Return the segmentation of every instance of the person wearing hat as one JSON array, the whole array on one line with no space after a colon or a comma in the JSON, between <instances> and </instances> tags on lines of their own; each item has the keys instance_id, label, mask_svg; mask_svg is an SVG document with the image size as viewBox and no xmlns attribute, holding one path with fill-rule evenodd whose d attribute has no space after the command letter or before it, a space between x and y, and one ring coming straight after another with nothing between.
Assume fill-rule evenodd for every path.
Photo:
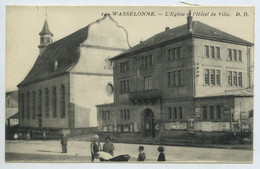
<instances>
[{"instance_id":1,"label":"person wearing hat","mask_svg":"<svg viewBox=\"0 0 260 169\"><path fill-rule=\"evenodd\" d=\"M95 135L93 141L92 141L90 146L92 159L92 163L94 161L95 157L100 150L101 152L101 145L99 141L99 136L97 135Z\"/></svg>"},{"instance_id":2,"label":"person wearing hat","mask_svg":"<svg viewBox=\"0 0 260 169\"><path fill-rule=\"evenodd\" d=\"M156 161L166 161L165 155L164 152L164 147L163 146L159 146L157 150L159 151L157 152L161 152L160 153L158 157L158 160Z\"/></svg>"},{"instance_id":3,"label":"person wearing hat","mask_svg":"<svg viewBox=\"0 0 260 169\"><path fill-rule=\"evenodd\" d=\"M111 138L110 137L106 137L105 141L106 139L106 141L103 146L103 151L108 153L112 155L113 157L113 150L115 149L113 143L112 141L111 143Z\"/></svg>"}]
</instances>

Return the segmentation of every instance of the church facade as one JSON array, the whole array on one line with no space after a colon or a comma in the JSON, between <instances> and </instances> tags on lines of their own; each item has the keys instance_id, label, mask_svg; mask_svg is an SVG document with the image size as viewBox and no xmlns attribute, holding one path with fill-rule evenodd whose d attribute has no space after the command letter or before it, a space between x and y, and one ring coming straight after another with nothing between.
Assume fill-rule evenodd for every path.
<instances>
[{"instance_id":1,"label":"church facade","mask_svg":"<svg viewBox=\"0 0 260 169\"><path fill-rule=\"evenodd\" d=\"M113 77L111 65L108 59L112 56L116 55L130 48L129 47L126 30L122 27L107 14L104 17L73 33L55 42L52 42L52 34L49 28L47 20L45 21L44 26L40 34L40 44L39 46L40 54L31 70L22 82L18 84L19 92L19 103L20 125L21 127L41 129L54 129L63 130L69 133L72 130L93 127L97 127L97 114L95 105L102 103L113 103Z\"/></svg>"},{"instance_id":2,"label":"church facade","mask_svg":"<svg viewBox=\"0 0 260 169\"><path fill-rule=\"evenodd\" d=\"M251 48L253 44L240 38L229 34L198 21L192 21L192 16L187 16L187 23L172 29L166 28L164 32L159 33L128 50L110 59L114 64L113 72L114 76L114 103L97 105L98 111L98 120L100 133L107 135L116 133L123 137L135 139L136 133L140 133L140 136L144 138L154 138L160 140L187 138L191 137L195 138L194 134L206 138L206 135L214 139L216 135L223 141L223 135L234 131L249 130L249 115L253 110L253 99L251 63Z\"/></svg>"}]
</instances>

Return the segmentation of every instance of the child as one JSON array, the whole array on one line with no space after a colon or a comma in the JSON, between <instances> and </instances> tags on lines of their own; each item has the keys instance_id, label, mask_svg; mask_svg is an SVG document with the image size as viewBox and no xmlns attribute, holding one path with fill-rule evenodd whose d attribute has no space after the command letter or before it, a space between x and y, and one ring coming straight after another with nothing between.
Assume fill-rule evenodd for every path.
<instances>
[{"instance_id":1,"label":"child","mask_svg":"<svg viewBox=\"0 0 260 169\"><path fill-rule=\"evenodd\" d=\"M158 149L157 149L159 153L160 151L159 157L158 155L158 160L156 161L166 161L164 152L164 148L165 147L162 146L158 147Z\"/></svg>"},{"instance_id":2,"label":"child","mask_svg":"<svg viewBox=\"0 0 260 169\"><path fill-rule=\"evenodd\" d=\"M139 153L137 161L144 161L146 157L146 154L142 151L144 151L144 146L139 146Z\"/></svg>"}]
</instances>

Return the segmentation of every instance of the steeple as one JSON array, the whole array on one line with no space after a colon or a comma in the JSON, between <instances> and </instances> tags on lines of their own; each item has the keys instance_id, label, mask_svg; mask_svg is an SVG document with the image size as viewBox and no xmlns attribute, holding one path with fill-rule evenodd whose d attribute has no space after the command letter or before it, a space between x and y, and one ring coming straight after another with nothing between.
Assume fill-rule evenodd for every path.
<instances>
[{"instance_id":1,"label":"steeple","mask_svg":"<svg viewBox=\"0 0 260 169\"><path fill-rule=\"evenodd\" d=\"M43 52L47 47L51 42L52 44L52 37L53 35L49 29L48 23L47 20L47 15L46 17L46 21L45 19L44 25L41 32L39 33L40 37L40 45L38 47L40 51L40 54L44 53Z\"/></svg>"}]
</instances>

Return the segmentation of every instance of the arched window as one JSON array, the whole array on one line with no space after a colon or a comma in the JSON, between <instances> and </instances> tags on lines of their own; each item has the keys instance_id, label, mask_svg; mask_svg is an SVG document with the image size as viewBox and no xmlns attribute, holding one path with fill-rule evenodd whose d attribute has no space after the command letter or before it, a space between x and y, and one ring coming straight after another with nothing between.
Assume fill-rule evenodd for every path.
<instances>
[{"instance_id":1,"label":"arched window","mask_svg":"<svg viewBox=\"0 0 260 169\"><path fill-rule=\"evenodd\" d=\"M32 111L33 115L32 118L35 119L36 115L36 93L37 92L33 91L32 96Z\"/></svg>"},{"instance_id":2,"label":"arched window","mask_svg":"<svg viewBox=\"0 0 260 169\"><path fill-rule=\"evenodd\" d=\"M43 91L39 90L38 95L38 114L37 114L40 118L42 115L42 92Z\"/></svg>"},{"instance_id":3,"label":"arched window","mask_svg":"<svg viewBox=\"0 0 260 169\"><path fill-rule=\"evenodd\" d=\"M45 117L48 118L49 118L49 91L47 87L45 90Z\"/></svg>"},{"instance_id":4,"label":"arched window","mask_svg":"<svg viewBox=\"0 0 260 169\"><path fill-rule=\"evenodd\" d=\"M24 108L25 110L25 104L24 106L25 102L24 99L24 95L23 92L20 96L20 104L21 108L20 106L21 110L21 118L24 119L24 114L25 116L24 112L25 114L24 110L25 112Z\"/></svg>"},{"instance_id":5,"label":"arched window","mask_svg":"<svg viewBox=\"0 0 260 169\"><path fill-rule=\"evenodd\" d=\"M60 117L63 118L65 117L65 89L64 85L61 85L60 92Z\"/></svg>"},{"instance_id":6,"label":"arched window","mask_svg":"<svg viewBox=\"0 0 260 169\"><path fill-rule=\"evenodd\" d=\"M52 92L52 113L53 117L57 117L57 98L56 87L53 87Z\"/></svg>"},{"instance_id":7,"label":"arched window","mask_svg":"<svg viewBox=\"0 0 260 169\"><path fill-rule=\"evenodd\" d=\"M30 94L31 93L27 92L27 119L30 119Z\"/></svg>"}]
</instances>

